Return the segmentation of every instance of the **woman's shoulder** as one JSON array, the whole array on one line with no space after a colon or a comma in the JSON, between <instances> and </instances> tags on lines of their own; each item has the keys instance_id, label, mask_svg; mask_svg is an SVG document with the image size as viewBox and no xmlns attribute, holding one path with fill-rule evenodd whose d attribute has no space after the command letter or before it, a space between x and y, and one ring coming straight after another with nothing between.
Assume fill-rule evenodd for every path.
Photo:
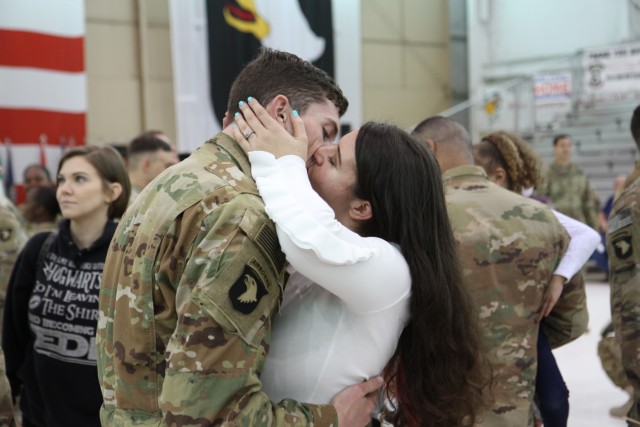
<instances>
[{"instance_id":1,"label":"woman's shoulder","mask_svg":"<svg viewBox=\"0 0 640 427\"><path fill-rule=\"evenodd\" d=\"M45 231L39 232L33 235L28 241L25 246L25 250L39 250L42 246L47 238L53 233L58 233L55 229L54 231Z\"/></svg>"}]
</instances>

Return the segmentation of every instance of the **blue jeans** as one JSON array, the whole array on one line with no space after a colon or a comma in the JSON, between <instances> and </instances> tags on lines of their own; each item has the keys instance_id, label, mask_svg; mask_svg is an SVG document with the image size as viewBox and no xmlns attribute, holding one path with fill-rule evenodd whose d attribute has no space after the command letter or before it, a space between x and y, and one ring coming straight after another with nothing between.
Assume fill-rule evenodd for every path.
<instances>
[{"instance_id":1,"label":"blue jeans","mask_svg":"<svg viewBox=\"0 0 640 427\"><path fill-rule=\"evenodd\" d=\"M559 369L546 336L541 327L540 329L537 345L538 359L538 365L536 377L536 399L543 421L545 427L566 427L569 411L568 390Z\"/></svg>"}]
</instances>

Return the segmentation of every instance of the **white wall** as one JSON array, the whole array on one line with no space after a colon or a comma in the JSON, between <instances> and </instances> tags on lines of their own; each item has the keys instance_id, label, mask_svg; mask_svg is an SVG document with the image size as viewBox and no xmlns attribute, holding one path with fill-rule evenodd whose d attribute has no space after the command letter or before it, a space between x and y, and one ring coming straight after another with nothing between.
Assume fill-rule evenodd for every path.
<instances>
[{"instance_id":1,"label":"white wall","mask_svg":"<svg viewBox=\"0 0 640 427\"><path fill-rule=\"evenodd\" d=\"M559 71L569 68L575 63L577 54L581 49L620 43L638 38L638 29L632 25L638 21L638 11L630 6L626 0L537 0L533 2L521 0L467 0L469 35L469 73L471 98L482 103L489 79L495 84L516 76L533 74L536 70ZM471 129L474 133L478 115L482 108L471 108Z\"/></svg>"}]
</instances>

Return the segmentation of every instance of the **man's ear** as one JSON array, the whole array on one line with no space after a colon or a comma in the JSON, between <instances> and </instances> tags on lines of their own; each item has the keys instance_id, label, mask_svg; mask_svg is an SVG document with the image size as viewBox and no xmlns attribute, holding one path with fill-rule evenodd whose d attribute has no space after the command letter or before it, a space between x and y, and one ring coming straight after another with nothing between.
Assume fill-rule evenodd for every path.
<instances>
[{"instance_id":1,"label":"man's ear","mask_svg":"<svg viewBox=\"0 0 640 427\"><path fill-rule=\"evenodd\" d=\"M372 209L371 205L369 201L356 198L350 204L349 214L352 219L356 221L364 221L368 220L372 218Z\"/></svg>"},{"instance_id":2,"label":"man's ear","mask_svg":"<svg viewBox=\"0 0 640 427\"><path fill-rule=\"evenodd\" d=\"M429 148L430 148L434 155L437 153L437 148L438 150L437 144L435 140L431 138L427 138L425 142Z\"/></svg>"},{"instance_id":3,"label":"man's ear","mask_svg":"<svg viewBox=\"0 0 640 427\"><path fill-rule=\"evenodd\" d=\"M229 117L230 119L229 112L230 111L226 111L223 118L222 123L222 129L225 129L229 123Z\"/></svg>"},{"instance_id":4,"label":"man's ear","mask_svg":"<svg viewBox=\"0 0 640 427\"><path fill-rule=\"evenodd\" d=\"M152 162L152 155L147 155L143 156L140 160L140 168L144 173L148 172Z\"/></svg>"},{"instance_id":5,"label":"man's ear","mask_svg":"<svg viewBox=\"0 0 640 427\"><path fill-rule=\"evenodd\" d=\"M289 118L292 112L291 106L287 97L283 95L278 95L267 105L266 109L272 117L276 120L292 134L293 129L291 124Z\"/></svg>"}]
</instances>

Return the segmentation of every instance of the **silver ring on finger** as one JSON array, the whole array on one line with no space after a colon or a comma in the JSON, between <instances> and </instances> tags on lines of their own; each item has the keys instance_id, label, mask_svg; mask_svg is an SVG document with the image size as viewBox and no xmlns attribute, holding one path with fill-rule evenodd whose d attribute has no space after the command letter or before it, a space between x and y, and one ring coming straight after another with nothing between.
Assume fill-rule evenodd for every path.
<instances>
[{"instance_id":1,"label":"silver ring on finger","mask_svg":"<svg viewBox=\"0 0 640 427\"><path fill-rule=\"evenodd\" d=\"M251 135L255 133L256 132L251 129L249 129L243 133L244 138L248 140L248 139Z\"/></svg>"}]
</instances>

